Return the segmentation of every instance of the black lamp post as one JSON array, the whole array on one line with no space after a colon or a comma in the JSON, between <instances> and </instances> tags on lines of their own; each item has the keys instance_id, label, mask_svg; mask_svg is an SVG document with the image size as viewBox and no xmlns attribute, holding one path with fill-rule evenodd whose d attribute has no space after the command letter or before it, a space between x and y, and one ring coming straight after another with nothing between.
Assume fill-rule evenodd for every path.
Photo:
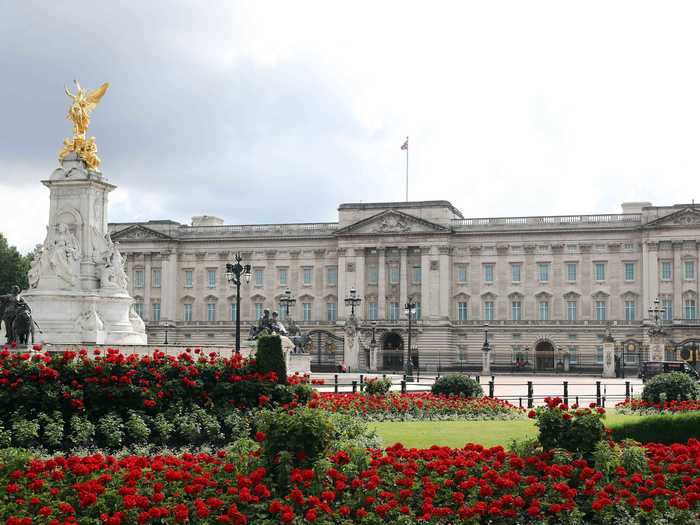
<instances>
[{"instance_id":1,"label":"black lamp post","mask_svg":"<svg viewBox=\"0 0 700 525\"><path fill-rule=\"evenodd\" d=\"M408 357L406 365L406 381L414 381L413 374L412 351L411 339L412 337L412 319L414 314L416 310L416 304L413 298L409 298L407 303L405 305L405 312L408 317Z\"/></svg>"},{"instance_id":2,"label":"black lamp post","mask_svg":"<svg viewBox=\"0 0 700 525\"><path fill-rule=\"evenodd\" d=\"M168 339L168 329L171 327L169 323L167 321L164 325L165 330L164 345L168 345L169 344Z\"/></svg>"},{"instance_id":3,"label":"black lamp post","mask_svg":"<svg viewBox=\"0 0 700 525\"><path fill-rule=\"evenodd\" d=\"M286 290L283 297L281 297L279 301L282 306L283 304L285 311L285 318L291 318L290 307L294 306L296 302L296 298L292 297L292 294L290 290Z\"/></svg>"},{"instance_id":4,"label":"black lamp post","mask_svg":"<svg viewBox=\"0 0 700 525\"><path fill-rule=\"evenodd\" d=\"M489 324L485 322L484 327L485 331L484 336L484 342L482 346L482 350L484 362L482 366L482 372L486 366L487 359L488 361L488 372L490 375L490 356L491 346L488 340L488 330Z\"/></svg>"},{"instance_id":5,"label":"black lamp post","mask_svg":"<svg viewBox=\"0 0 700 525\"><path fill-rule=\"evenodd\" d=\"M251 272L251 264L241 265L242 258L239 252L234 256L235 264L227 263L226 266L226 277L228 281L236 286L236 319L235 352L240 354L240 320L241 316L240 309L240 295L241 277L245 278L246 283L250 282Z\"/></svg>"},{"instance_id":6,"label":"black lamp post","mask_svg":"<svg viewBox=\"0 0 700 525\"><path fill-rule=\"evenodd\" d=\"M351 307L351 316L354 317L355 315L355 307L361 303L362 299L357 296L357 292L355 288L351 288L349 292L349 296L345 298L345 305Z\"/></svg>"}]
</instances>

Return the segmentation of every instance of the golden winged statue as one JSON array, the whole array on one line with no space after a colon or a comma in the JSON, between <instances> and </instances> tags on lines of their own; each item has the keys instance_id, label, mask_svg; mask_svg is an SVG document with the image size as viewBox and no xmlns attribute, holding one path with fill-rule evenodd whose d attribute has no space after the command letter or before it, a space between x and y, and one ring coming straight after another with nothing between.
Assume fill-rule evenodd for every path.
<instances>
[{"instance_id":1,"label":"golden winged statue","mask_svg":"<svg viewBox=\"0 0 700 525\"><path fill-rule=\"evenodd\" d=\"M74 134L72 139L64 139L64 146L58 156L61 161L71 152L77 153L85 162L90 169L96 170L101 162L97 154L97 149L94 137L85 137L90 121L90 113L97 105L109 87L108 82L93 91L86 90L75 80L77 91L74 96L65 85L65 91L67 95L73 102L68 112L67 119L72 121L74 125Z\"/></svg>"}]
</instances>

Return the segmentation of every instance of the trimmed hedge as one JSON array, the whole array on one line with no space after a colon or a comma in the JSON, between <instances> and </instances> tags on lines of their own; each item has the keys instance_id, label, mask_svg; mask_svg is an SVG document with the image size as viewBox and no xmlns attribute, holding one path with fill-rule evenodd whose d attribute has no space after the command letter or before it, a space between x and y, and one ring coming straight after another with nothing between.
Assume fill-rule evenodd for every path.
<instances>
[{"instance_id":1,"label":"trimmed hedge","mask_svg":"<svg viewBox=\"0 0 700 525\"><path fill-rule=\"evenodd\" d=\"M698 386L693 378L682 372L672 372L657 375L653 377L645 384L642 395L642 399L649 403L658 403L662 401L678 401L693 400L698 398L699 392Z\"/></svg>"},{"instance_id":2,"label":"trimmed hedge","mask_svg":"<svg viewBox=\"0 0 700 525\"><path fill-rule=\"evenodd\" d=\"M271 335L269 336L260 336L257 341L256 364L258 373L266 374L273 371L277 376L277 383L287 385L287 377L286 364L282 348L281 339L279 335Z\"/></svg>"},{"instance_id":3,"label":"trimmed hedge","mask_svg":"<svg viewBox=\"0 0 700 525\"><path fill-rule=\"evenodd\" d=\"M626 439L631 439L643 443L661 443L665 444L686 443L690 438L700 439L700 413L680 413L669 415L648 416L634 421L624 422L610 426L613 440L620 441Z\"/></svg>"},{"instance_id":4,"label":"trimmed hedge","mask_svg":"<svg viewBox=\"0 0 700 525\"><path fill-rule=\"evenodd\" d=\"M456 395L466 397L475 398L483 396L483 389L477 381L459 373L453 373L437 378L431 389L433 394L440 395Z\"/></svg>"}]
</instances>

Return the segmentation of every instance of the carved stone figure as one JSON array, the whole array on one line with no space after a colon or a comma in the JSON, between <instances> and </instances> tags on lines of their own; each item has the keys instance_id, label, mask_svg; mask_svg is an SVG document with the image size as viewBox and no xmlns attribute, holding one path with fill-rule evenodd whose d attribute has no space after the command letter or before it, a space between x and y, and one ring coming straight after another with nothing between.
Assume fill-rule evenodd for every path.
<instances>
[{"instance_id":1,"label":"carved stone figure","mask_svg":"<svg viewBox=\"0 0 700 525\"><path fill-rule=\"evenodd\" d=\"M38 258L33 260L30 272L30 284L35 288L41 277L55 276L71 287L77 284L80 271L80 248L79 243L66 224L60 223L49 231L42 250Z\"/></svg>"},{"instance_id":2,"label":"carved stone figure","mask_svg":"<svg viewBox=\"0 0 700 525\"><path fill-rule=\"evenodd\" d=\"M104 324L98 312L93 308L88 308L81 313L75 321L76 329L80 331L100 331L104 329Z\"/></svg>"},{"instance_id":3,"label":"carved stone figure","mask_svg":"<svg viewBox=\"0 0 700 525\"><path fill-rule=\"evenodd\" d=\"M100 270L100 287L107 289L117 289L124 290L127 288L128 282L124 268L124 261L118 249L118 243L113 243L107 234L105 237L109 242L111 249L110 253L106 256Z\"/></svg>"},{"instance_id":4,"label":"carved stone figure","mask_svg":"<svg viewBox=\"0 0 700 525\"><path fill-rule=\"evenodd\" d=\"M377 229L378 232L405 232L410 231L411 227L403 217L398 217L394 215L387 215L381 219Z\"/></svg>"},{"instance_id":5,"label":"carved stone figure","mask_svg":"<svg viewBox=\"0 0 700 525\"><path fill-rule=\"evenodd\" d=\"M135 310L133 304L132 304L130 308L129 315L129 319L131 323L132 327L136 332L145 334L145 324L141 318Z\"/></svg>"}]
</instances>

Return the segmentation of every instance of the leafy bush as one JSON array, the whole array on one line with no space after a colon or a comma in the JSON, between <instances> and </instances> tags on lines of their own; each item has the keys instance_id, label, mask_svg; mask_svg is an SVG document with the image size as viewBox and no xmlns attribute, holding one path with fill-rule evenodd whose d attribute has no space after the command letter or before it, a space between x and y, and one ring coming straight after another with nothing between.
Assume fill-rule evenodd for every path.
<instances>
[{"instance_id":1,"label":"leafy bush","mask_svg":"<svg viewBox=\"0 0 700 525\"><path fill-rule=\"evenodd\" d=\"M133 411L131 411L125 425L126 434L131 442L138 443L144 443L148 441L151 431L143 416Z\"/></svg>"},{"instance_id":2,"label":"leafy bush","mask_svg":"<svg viewBox=\"0 0 700 525\"><path fill-rule=\"evenodd\" d=\"M122 419L116 413L112 413L100 418L97 423L97 434L100 441L103 445L109 448L117 448L121 447L124 441L124 428Z\"/></svg>"},{"instance_id":3,"label":"leafy bush","mask_svg":"<svg viewBox=\"0 0 700 525\"><path fill-rule=\"evenodd\" d=\"M367 394L372 395L376 395L381 396L385 395L390 391L392 384L391 380L388 378L373 378L366 381L364 389Z\"/></svg>"},{"instance_id":4,"label":"leafy bush","mask_svg":"<svg viewBox=\"0 0 700 525\"><path fill-rule=\"evenodd\" d=\"M281 384L286 384L287 380L287 376L286 365L282 348L281 339L278 335L272 335L268 336L262 336L257 340L256 363L257 369L259 373L266 374L273 371L277 376L277 382Z\"/></svg>"},{"instance_id":5,"label":"leafy bush","mask_svg":"<svg viewBox=\"0 0 700 525\"><path fill-rule=\"evenodd\" d=\"M563 404L561 398L556 398L545 398L546 406L530 412L530 416L537 419L536 424L539 429L538 439L544 450L561 449L571 451L583 456L592 454L597 444L605 438L605 429L602 421L603 409L591 410L590 408L570 410L568 406Z\"/></svg>"},{"instance_id":6,"label":"leafy bush","mask_svg":"<svg viewBox=\"0 0 700 525\"><path fill-rule=\"evenodd\" d=\"M291 393L296 396L298 402L305 405L312 399L315 393L315 389L308 384L300 383L290 387Z\"/></svg>"},{"instance_id":7,"label":"leafy bush","mask_svg":"<svg viewBox=\"0 0 700 525\"><path fill-rule=\"evenodd\" d=\"M681 372L672 372L654 376L645 384L642 395L643 402L652 403L658 403L664 401L681 401L697 399L700 392L697 383L689 376Z\"/></svg>"},{"instance_id":8,"label":"leafy bush","mask_svg":"<svg viewBox=\"0 0 700 525\"><path fill-rule=\"evenodd\" d=\"M612 437L616 440L632 439L641 443L685 443L691 438L700 439L700 413L693 412L669 415L648 416L632 421L624 421L611 426Z\"/></svg>"},{"instance_id":9,"label":"leafy bush","mask_svg":"<svg viewBox=\"0 0 700 525\"><path fill-rule=\"evenodd\" d=\"M464 375L455 373L456 374L450 374L437 378L435 382L432 386L432 393L438 395L457 395L465 397L483 397L483 390L479 383L475 380Z\"/></svg>"},{"instance_id":10,"label":"leafy bush","mask_svg":"<svg viewBox=\"0 0 700 525\"><path fill-rule=\"evenodd\" d=\"M72 446L77 447L89 446L93 443L95 432L95 425L85 417L77 416L71 416L70 423L70 432L68 439Z\"/></svg>"}]
</instances>

